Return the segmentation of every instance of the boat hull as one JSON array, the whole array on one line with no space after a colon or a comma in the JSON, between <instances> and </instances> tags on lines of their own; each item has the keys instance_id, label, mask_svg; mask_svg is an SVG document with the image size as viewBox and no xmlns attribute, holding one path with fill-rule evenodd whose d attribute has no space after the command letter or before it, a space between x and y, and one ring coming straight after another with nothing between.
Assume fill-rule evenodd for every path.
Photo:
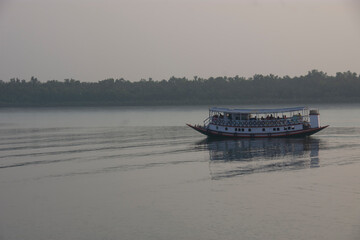
<instances>
[{"instance_id":1,"label":"boat hull","mask_svg":"<svg viewBox=\"0 0 360 240\"><path fill-rule=\"evenodd\" d=\"M290 131L279 133L256 134L232 133L227 133L218 131L214 131L203 127L201 126L196 126L189 124L186 125L197 131L201 133L210 137L225 138L274 138L295 137L304 137L309 136L318 132L328 127L328 125L326 126L315 128L303 129L305 130Z\"/></svg>"}]
</instances>

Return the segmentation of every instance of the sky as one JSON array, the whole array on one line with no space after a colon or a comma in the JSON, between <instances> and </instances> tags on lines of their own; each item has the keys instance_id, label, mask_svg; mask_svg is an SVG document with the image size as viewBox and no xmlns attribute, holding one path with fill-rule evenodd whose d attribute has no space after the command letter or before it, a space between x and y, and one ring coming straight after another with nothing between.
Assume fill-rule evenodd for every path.
<instances>
[{"instance_id":1,"label":"sky","mask_svg":"<svg viewBox=\"0 0 360 240\"><path fill-rule=\"evenodd\" d=\"M151 78L155 80L169 79L171 76L192 78L196 76L204 78L222 76L240 76L249 77L255 74L267 74L297 76L307 74L308 70L316 69L326 72L330 75L349 70L360 74L360 4L355 0L0 0L0 79L6 81L14 77L29 80L33 75L42 81L72 78L82 81L97 81L109 78L124 78L131 81Z\"/></svg>"}]
</instances>

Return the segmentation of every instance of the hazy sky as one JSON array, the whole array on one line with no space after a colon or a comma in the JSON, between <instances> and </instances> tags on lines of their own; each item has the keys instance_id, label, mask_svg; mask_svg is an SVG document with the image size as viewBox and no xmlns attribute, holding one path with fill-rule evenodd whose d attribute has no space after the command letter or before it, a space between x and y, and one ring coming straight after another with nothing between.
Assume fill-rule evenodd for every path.
<instances>
[{"instance_id":1,"label":"hazy sky","mask_svg":"<svg viewBox=\"0 0 360 240\"><path fill-rule=\"evenodd\" d=\"M133 81L151 77L155 80L167 79L172 76L182 77L239 76L249 77L256 73L294 76L306 74L308 70L319 69L332 75L340 71L352 71L360 73L360 5L354 0L0 0L0 79L7 81L13 76L28 80L32 76L36 76L42 81L54 79L74 78L83 81L96 81L108 78L124 78Z\"/></svg>"}]
</instances>

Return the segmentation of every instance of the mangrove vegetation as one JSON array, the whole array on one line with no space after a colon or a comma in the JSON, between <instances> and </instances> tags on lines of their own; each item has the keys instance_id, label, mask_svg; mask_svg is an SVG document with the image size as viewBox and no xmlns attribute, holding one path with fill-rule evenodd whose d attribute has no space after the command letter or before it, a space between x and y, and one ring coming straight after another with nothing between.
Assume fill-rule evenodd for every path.
<instances>
[{"instance_id":1,"label":"mangrove vegetation","mask_svg":"<svg viewBox=\"0 0 360 240\"><path fill-rule=\"evenodd\" d=\"M167 80L155 81L151 78L134 82L123 79L107 79L96 82L83 82L74 79L40 81L35 76L28 80L13 78L8 81L0 80L0 106L107 106L130 105L179 105L202 104L249 104L282 103L313 103L360 102L360 76L353 72L339 72L333 77L321 71L313 70L304 75L295 77L257 74L250 78L238 77L211 77L207 79L196 77L192 79L172 77Z\"/></svg>"}]
</instances>

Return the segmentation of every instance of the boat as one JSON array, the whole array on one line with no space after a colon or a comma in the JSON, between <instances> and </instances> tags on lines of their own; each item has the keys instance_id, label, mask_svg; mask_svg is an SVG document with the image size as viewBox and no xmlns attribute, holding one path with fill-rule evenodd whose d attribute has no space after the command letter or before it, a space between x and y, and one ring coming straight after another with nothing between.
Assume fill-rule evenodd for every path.
<instances>
[{"instance_id":1,"label":"boat","mask_svg":"<svg viewBox=\"0 0 360 240\"><path fill-rule=\"evenodd\" d=\"M328 125L324 126L320 126L320 115L318 109L310 109L306 107L298 107L274 109L236 109L213 107L209 109L209 115L200 126L198 123L197 125L187 124L191 128L201 133L210 137L244 138L296 137L303 137L312 135L328 127Z\"/></svg>"}]
</instances>

